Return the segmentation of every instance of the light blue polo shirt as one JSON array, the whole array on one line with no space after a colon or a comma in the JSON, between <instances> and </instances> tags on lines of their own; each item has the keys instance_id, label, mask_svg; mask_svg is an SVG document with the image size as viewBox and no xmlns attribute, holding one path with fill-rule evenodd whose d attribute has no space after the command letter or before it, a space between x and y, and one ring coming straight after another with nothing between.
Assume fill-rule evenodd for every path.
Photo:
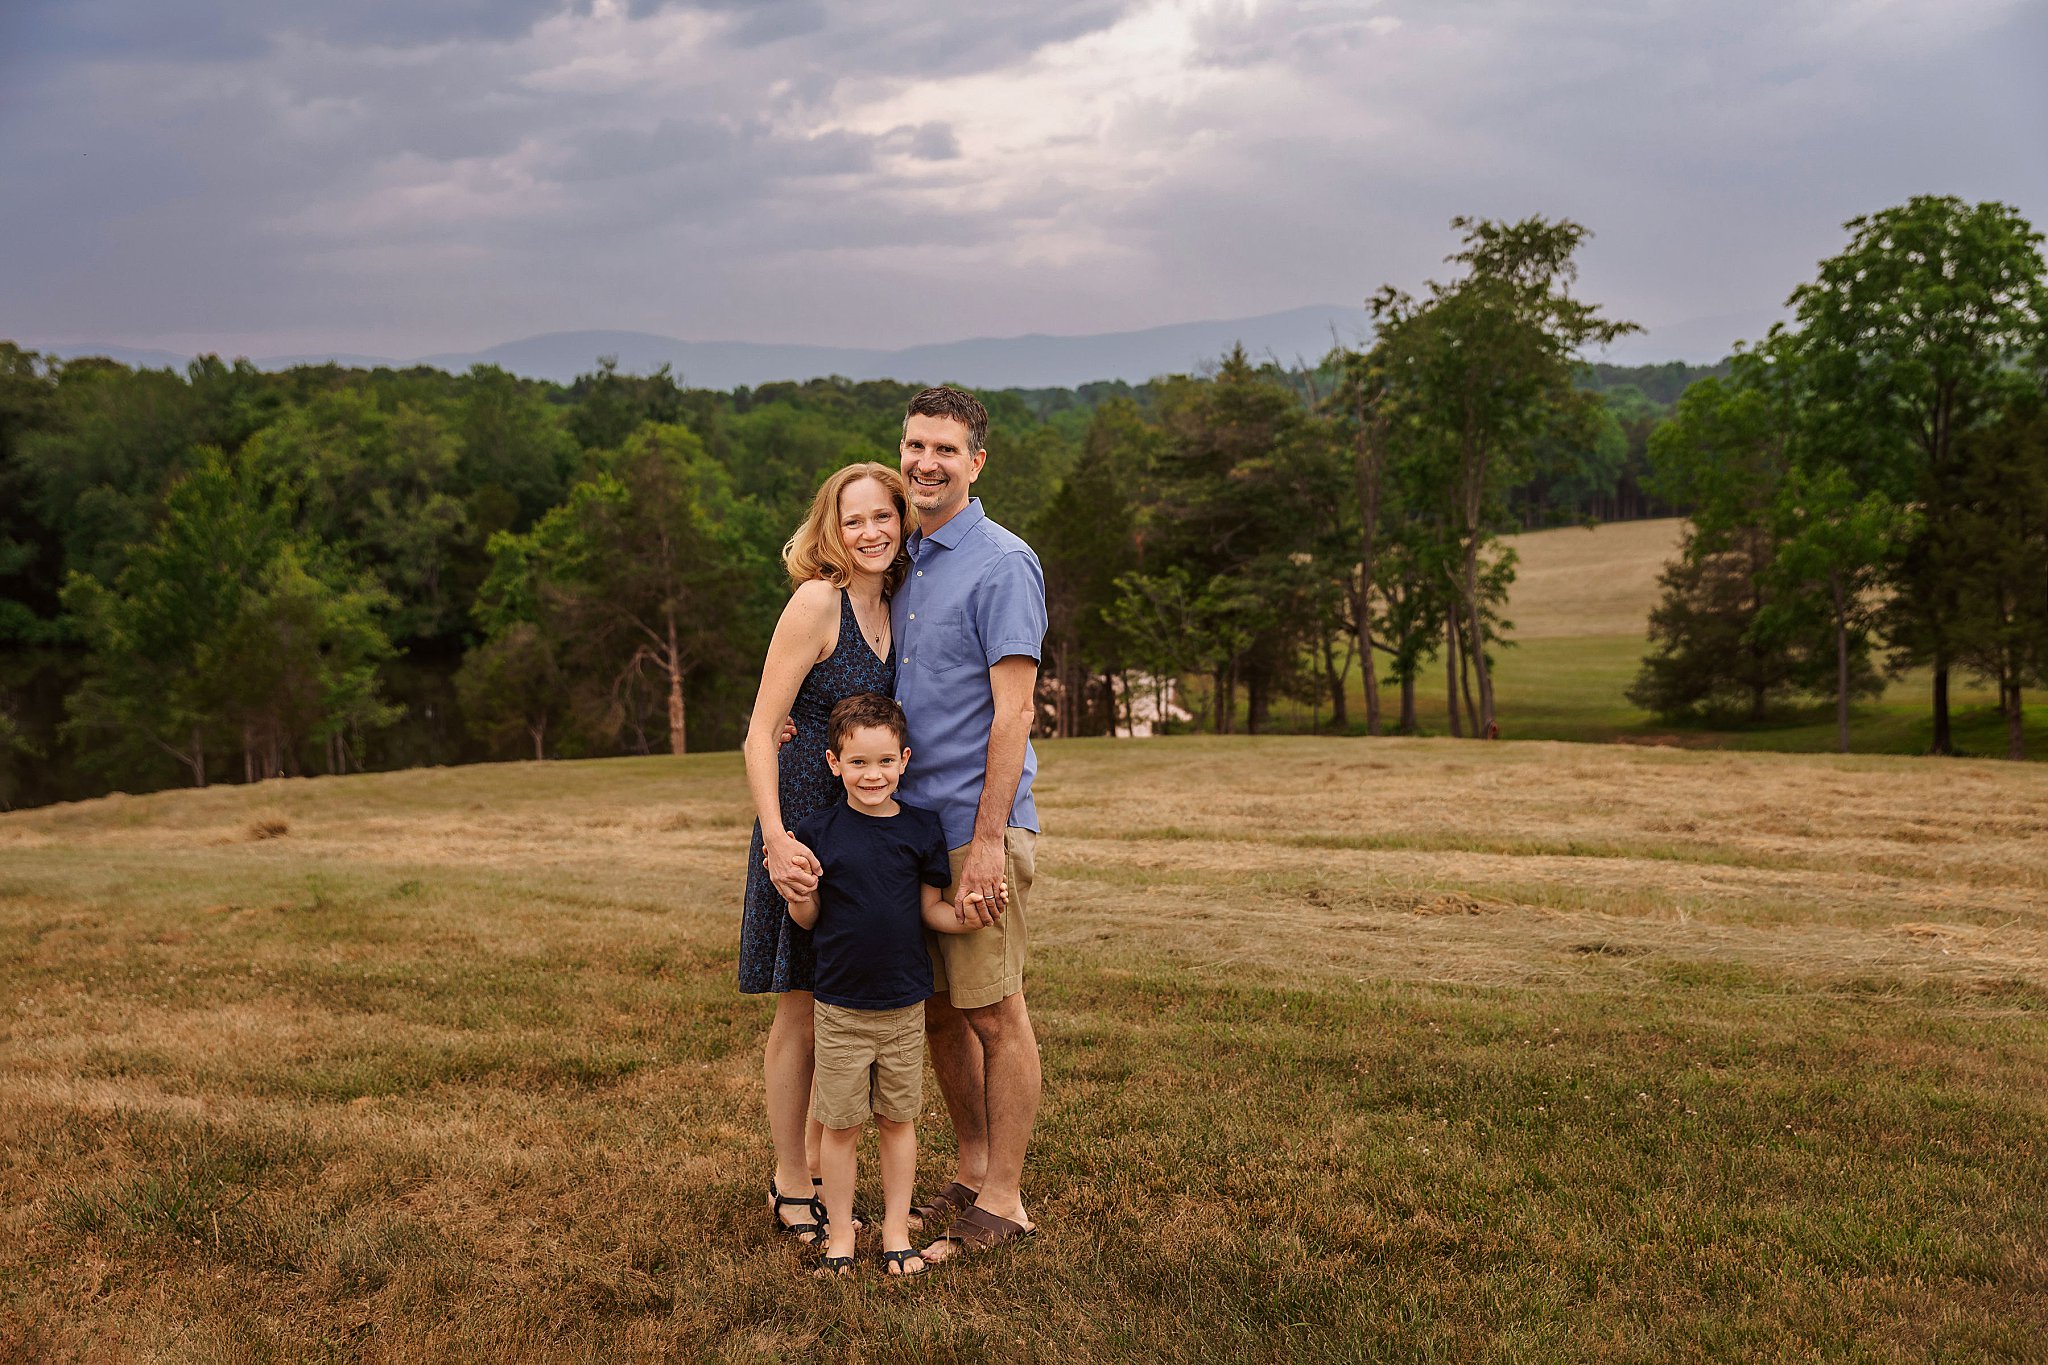
<instances>
[{"instance_id":1,"label":"light blue polo shirt","mask_svg":"<svg viewBox=\"0 0 2048 1365\"><path fill-rule=\"evenodd\" d=\"M911 569L891 603L892 625L899 662L895 695L907 715L912 755L899 788L900 800L939 814L949 849L969 843L982 793L994 706L988 669L1002 658L1022 655L1038 661L1048 622L1042 570L1034 553L1022 539L988 519L979 499L971 497L966 507L931 534L915 533L908 542ZM1037 757L1027 741L1023 770L1008 824L1037 832L1039 828L1031 792Z\"/></svg>"}]
</instances>

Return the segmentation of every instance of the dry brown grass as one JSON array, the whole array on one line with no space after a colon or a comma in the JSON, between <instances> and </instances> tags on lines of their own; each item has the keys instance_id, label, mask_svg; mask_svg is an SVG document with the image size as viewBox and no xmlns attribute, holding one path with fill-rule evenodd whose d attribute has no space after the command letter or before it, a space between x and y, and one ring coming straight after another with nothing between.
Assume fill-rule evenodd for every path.
<instances>
[{"instance_id":1,"label":"dry brown grass","mask_svg":"<svg viewBox=\"0 0 2048 1365\"><path fill-rule=\"evenodd\" d=\"M1187 770L1187 749L1103 752L1101 765L1056 774L1058 798L1089 836L1048 841L1049 858L1094 942L1126 934L1136 944L1166 901L1179 925L1172 950L1193 965L1298 967L1306 961L1338 973L1495 983L1569 979L1581 970L1570 949L1584 940L1625 941L1638 950L1745 963L1809 975L1865 971L2048 983L2048 782L2030 769L1886 759L1803 760L1786 756L1523 745L1471 748L1400 739L1348 746L1274 739L1261 749L1212 747L1213 762ZM1899 935L1907 923L1946 925L1940 934ZM1275 892L1271 905L1245 900L1246 884Z\"/></svg>"},{"instance_id":2,"label":"dry brown grass","mask_svg":"<svg viewBox=\"0 0 2048 1365\"><path fill-rule=\"evenodd\" d=\"M1617 635L1643 639L1651 610L1659 598L1658 574L1677 555L1684 521L1674 518L1606 524L1596 528L1560 528L1526 533L1506 538L1520 559L1507 614L1515 622L1514 636L1523 639L1570 638Z\"/></svg>"},{"instance_id":3,"label":"dry brown grass","mask_svg":"<svg viewBox=\"0 0 2048 1365\"><path fill-rule=\"evenodd\" d=\"M2048 779L2021 765L1396 740L1187 740L1046 745L1034 1011L1046 1041L1049 1092L1032 1178L1045 1234L1023 1262L962 1266L911 1293L818 1291L762 1229L758 1056L766 1009L732 994L730 955L747 814L734 756L424 771L111 799L0 817L0 1355L100 1360L1169 1357L1494 1359L1864 1357L2023 1358L2048 1287L2038 1228L2048 1106ZM938 1122L922 1133L928 1169L944 1161Z\"/></svg>"}]
</instances>

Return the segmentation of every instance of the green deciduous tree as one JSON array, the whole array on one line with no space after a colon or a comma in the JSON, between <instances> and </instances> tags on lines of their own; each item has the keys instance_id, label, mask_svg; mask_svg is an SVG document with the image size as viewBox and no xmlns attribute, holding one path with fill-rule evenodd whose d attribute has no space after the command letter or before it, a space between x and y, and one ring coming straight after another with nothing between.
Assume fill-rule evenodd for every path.
<instances>
[{"instance_id":1,"label":"green deciduous tree","mask_svg":"<svg viewBox=\"0 0 2048 1365\"><path fill-rule=\"evenodd\" d=\"M240 737L245 779L301 773L303 749L317 744L330 774L362 767L366 736L400 718L400 709L382 700L378 666L395 652L379 620L395 603L369 575L354 575L318 550L287 541L246 585L225 628L199 644L194 669L202 711Z\"/></svg>"},{"instance_id":2,"label":"green deciduous tree","mask_svg":"<svg viewBox=\"0 0 2048 1365\"><path fill-rule=\"evenodd\" d=\"M631 435L620 450L599 454L595 471L523 536L502 533L491 542L497 563L485 590L482 618L496 636L522 618L531 621L565 664L601 684L607 703L600 726L615 735L630 723L650 686L664 702L667 746L674 755L686 752L686 695L693 677L710 665L732 665L751 655L768 533L753 505L734 496L724 469L707 455L694 435L680 426L648 425Z\"/></svg>"},{"instance_id":3,"label":"green deciduous tree","mask_svg":"<svg viewBox=\"0 0 2048 1365\"><path fill-rule=\"evenodd\" d=\"M455 491L464 498L469 520L483 539L501 529L522 530L560 499L575 471L576 444L563 422L561 409L546 400L544 385L520 379L495 366L479 365L470 370L452 425L459 444Z\"/></svg>"},{"instance_id":4,"label":"green deciduous tree","mask_svg":"<svg viewBox=\"0 0 2048 1365\"><path fill-rule=\"evenodd\" d=\"M545 759L548 729L565 715L568 699L563 673L553 645L533 622L516 620L467 653L454 681L469 729L498 749L523 741L531 746L533 759Z\"/></svg>"},{"instance_id":5,"label":"green deciduous tree","mask_svg":"<svg viewBox=\"0 0 2048 1365\"><path fill-rule=\"evenodd\" d=\"M1771 511L1776 541L1774 556L1764 575L1773 589L1772 599L1750 628L1762 639L1812 640L1817 616L1833 640L1835 701L1839 752L1850 751L1849 712L1852 695L1880 693L1883 684L1867 661L1879 603L1874 596L1897 546L1910 530L1911 516L1880 489L1858 496L1849 472L1837 464L1822 464L1811 470L1795 466L1780 485Z\"/></svg>"},{"instance_id":6,"label":"green deciduous tree","mask_svg":"<svg viewBox=\"0 0 2048 1365\"><path fill-rule=\"evenodd\" d=\"M1571 297L1576 251L1589 234L1577 223L1533 217L1512 223L1458 217L1451 226L1465 235L1462 248L1448 259L1466 270L1454 283L1429 282L1423 301L1387 285L1369 303L1379 329L1376 346L1392 392L1434 438L1452 500L1460 546L1457 607L1476 681L1479 733L1490 733L1494 724L1494 694L1486 647L1487 617L1481 586L1486 544L1503 518L1504 493L1518 481L1540 439L1567 431L1583 442L1599 413L1598 400L1573 382L1578 352L1588 344L1610 341L1635 325L1602 318L1597 307Z\"/></svg>"},{"instance_id":7,"label":"green deciduous tree","mask_svg":"<svg viewBox=\"0 0 2048 1365\"><path fill-rule=\"evenodd\" d=\"M1995 684L2006 724L2008 758L2025 758L2022 694L2027 685L2048 685L2048 404L2031 397L2016 403L1999 422L1959 438L1956 459L1958 467L1950 537L1963 571L1959 576L1951 633L1956 661Z\"/></svg>"},{"instance_id":8,"label":"green deciduous tree","mask_svg":"<svg viewBox=\"0 0 2048 1365\"><path fill-rule=\"evenodd\" d=\"M343 770L348 762L335 737L364 734L396 718L379 697L375 666L391 652L377 617L389 600L293 535L288 510L247 463L201 447L193 471L173 481L154 532L130 550L114 583L74 573L63 599L92 655L86 683L68 700L71 730L98 738L101 763L117 762L135 745L156 749L184 766L194 786L209 781L209 756L240 743L246 777L301 770L300 746L313 741L326 747L330 770Z\"/></svg>"},{"instance_id":9,"label":"green deciduous tree","mask_svg":"<svg viewBox=\"0 0 2048 1365\"><path fill-rule=\"evenodd\" d=\"M1961 434L1989 422L2034 384L2028 369L2039 364L2048 341L2048 281L2041 252L2042 237L2012 208L1996 203L1967 204L1953 197L1919 196L1898 207L1849 221L1850 246L1821 264L1817 278L1791 294L1799 325L1789 341L1805 362L1815 435L1830 442L1860 487L1884 487L1895 499L1920 506L1919 531L1895 573L1893 638L1909 655L1933 666L1933 749L1952 752L1948 694L1950 668L1957 658L1952 624L1961 608L1961 580L1968 568L1952 543L1961 474L1956 443Z\"/></svg>"},{"instance_id":10,"label":"green deciduous tree","mask_svg":"<svg viewBox=\"0 0 2048 1365\"><path fill-rule=\"evenodd\" d=\"M406 401L387 412L368 391L340 387L291 409L249 442L249 458L278 486L290 490L298 503L300 525L319 542L373 572L398 604L390 625L396 639L405 642L448 636L460 626L464 608L482 569L465 570L475 539L457 477L463 448L444 420L429 407Z\"/></svg>"},{"instance_id":11,"label":"green deciduous tree","mask_svg":"<svg viewBox=\"0 0 2048 1365\"><path fill-rule=\"evenodd\" d=\"M1158 573L1126 573L1116 580L1117 597L1106 613L1128 659L1148 676L1155 690L1153 715L1164 719L1170 712L1175 681L1187 675L1211 672L1220 647L1213 634L1218 611L1215 600L1193 582L1186 568L1175 564ZM1212 693L1189 708L1197 729L1203 724L1209 702L1221 700Z\"/></svg>"}]
</instances>

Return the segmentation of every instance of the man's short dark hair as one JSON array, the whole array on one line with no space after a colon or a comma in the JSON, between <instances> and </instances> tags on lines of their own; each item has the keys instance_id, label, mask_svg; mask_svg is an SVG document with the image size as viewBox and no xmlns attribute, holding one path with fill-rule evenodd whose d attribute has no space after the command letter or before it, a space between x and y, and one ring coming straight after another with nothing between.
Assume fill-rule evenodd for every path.
<instances>
[{"instance_id":1,"label":"man's short dark hair","mask_svg":"<svg viewBox=\"0 0 2048 1365\"><path fill-rule=\"evenodd\" d=\"M925 416L956 419L968 427L969 449L964 453L970 456L984 448L989 424L988 414L982 403L969 393L950 387L942 386L925 389L913 397L906 408L905 424L911 416Z\"/></svg>"},{"instance_id":2,"label":"man's short dark hair","mask_svg":"<svg viewBox=\"0 0 2048 1365\"><path fill-rule=\"evenodd\" d=\"M828 722L828 750L838 756L848 737L856 730L866 728L883 728L892 731L899 749L908 746L907 720L900 705L892 698L876 693L858 693L843 699L831 711Z\"/></svg>"}]
</instances>

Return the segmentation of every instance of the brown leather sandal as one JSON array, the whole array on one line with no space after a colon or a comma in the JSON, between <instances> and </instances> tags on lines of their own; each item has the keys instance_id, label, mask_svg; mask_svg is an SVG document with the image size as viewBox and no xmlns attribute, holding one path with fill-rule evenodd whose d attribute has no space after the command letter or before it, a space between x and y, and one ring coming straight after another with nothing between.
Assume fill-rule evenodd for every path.
<instances>
[{"instance_id":1,"label":"brown leather sandal","mask_svg":"<svg viewBox=\"0 0 2048 1365\"><path fill-rule=\"evenodd\" d=\"M912 1207L909 1215L911 1227L920 1230L930 1227L946 1228L964 1212L974 1206L979 1193L956 1180L923 1203Z\"/></svg>"},{"instance_id":2,"label":"brown leather sandal","mask_svg":"<svg viewBox=\"0 0 2048 1365\"><path fill-rule=\"evenodd\" d=\"M1036 1236L1036 1225L1024 1225L973 1205L960 1214L947 1229L941 1240L957 1244L961 1251L981 1251L1012 1241Z\"/></svg>"}]
</instances>

